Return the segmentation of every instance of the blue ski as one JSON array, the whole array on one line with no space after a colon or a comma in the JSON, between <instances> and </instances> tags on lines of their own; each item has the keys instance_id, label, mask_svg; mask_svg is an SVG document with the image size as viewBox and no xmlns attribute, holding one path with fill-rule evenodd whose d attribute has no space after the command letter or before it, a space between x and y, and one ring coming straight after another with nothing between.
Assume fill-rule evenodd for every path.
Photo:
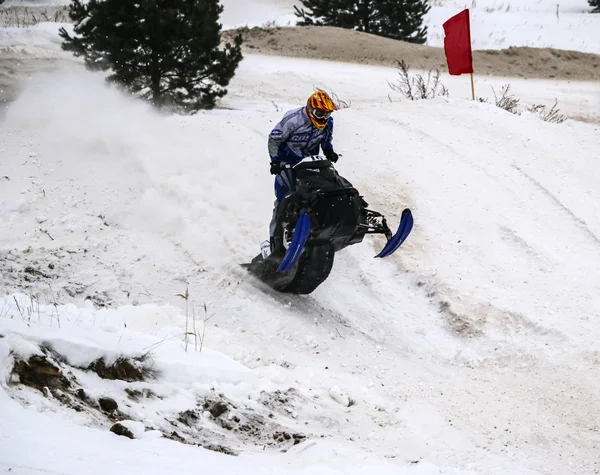
<instances>
[{"instance_id":1,"label":"blue ski","mask_svg":"<svg viewBox=\"0 0 600 475\"><path fill-rule=\"evenodd\" d=\"M381 252L374 257L378 258L383 258L389 256L397 250L409 235L413 227L413 217L410 209L407 208L403 210L400 223L396 233L388 242Z\"/></svg>"},{"instance_id":2,"label":"blue ski","mask_svg":"<svg viewBox=\"0 0 600 475\"><path fill-rule=\"evenodd\" d=\"M292 241L286 253L277 270L277 272L286 272L292 269L298 260L310 233L311 228L310 217L303 211L302 211L296 225Z\"/></svg>"}]
</instances>

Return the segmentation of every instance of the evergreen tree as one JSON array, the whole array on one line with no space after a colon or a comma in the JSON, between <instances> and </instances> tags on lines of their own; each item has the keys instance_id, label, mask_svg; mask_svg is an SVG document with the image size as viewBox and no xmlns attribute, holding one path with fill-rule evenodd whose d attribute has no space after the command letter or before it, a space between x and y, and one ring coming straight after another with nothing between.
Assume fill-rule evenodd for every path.
<instances>
[{"instance_id":1,"label":"evergreen tree","mask_svg":"<svg viewBox=\"0 0 600 475\"><path fill-rule=\"evenodd\" d=\"M74 36L70 36L63 27L59 33L63 41L62 48L84 58L86 66L93 70L111 70L108 81L119 84L159 107L171 106L180 110L189 111L214 107L216 99L225 95L227 86L242 58L241 47L241 35L235 38L234 43L220 47L221 25L217 22L223 9L218 0L90 0L85 4L80 0L71 0L69 15L74 24Z\"/></svg>"},{"instance_id":2,"label":"evergreen tree","mask_svg":"<svg viewBox=\"0 0 600 475\"><path fill-rule=\"evenodd\" d=\"M589 5L593 8L591 12L594 13L600 13L600 0L588 0Z\"/></svg>"},{"instance_id":3,"label":"evergreen tree","mask_svg":"<svg viewBox=\"0 0 600 475\"><path fill-rule=\"evenodd\" d=\"M321 25L352 29L390 38L416 43L425 43L427 34L427 27L423 25L423 18L430 8L425 0L300 0L303 8L295 7L295 15L300 18L299 25Z\"/></svg>"}]
</instances>

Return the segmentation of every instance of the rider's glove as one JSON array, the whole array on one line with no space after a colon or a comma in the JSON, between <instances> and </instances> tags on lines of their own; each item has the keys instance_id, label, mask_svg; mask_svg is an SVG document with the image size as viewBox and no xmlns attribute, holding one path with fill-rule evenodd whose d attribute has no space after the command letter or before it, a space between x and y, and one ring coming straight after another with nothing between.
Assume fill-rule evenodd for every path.
<instances>
[{"instance_id":1,"label":"rider's glove","mask_svg":"<svg viewBox=\"0 0 600 475\"><path fill-rule=\"evenodd\" d=\"M280 174L282 170L281 163L280 161L271 161L270 168L270 173L273 175L278 175Z\"/></svg>"},{"instance_id":2,"label":"rider's glove","mask_svg":"<svg viewBox=\"0 0 600 475\"><path fill-rule=\"evenodd\" d=\"M338 161L339 155L332 149L326 149L325 151L324 149L324 154L327 159L332 162L335 163Z\"/></svg>"}]
</instances>

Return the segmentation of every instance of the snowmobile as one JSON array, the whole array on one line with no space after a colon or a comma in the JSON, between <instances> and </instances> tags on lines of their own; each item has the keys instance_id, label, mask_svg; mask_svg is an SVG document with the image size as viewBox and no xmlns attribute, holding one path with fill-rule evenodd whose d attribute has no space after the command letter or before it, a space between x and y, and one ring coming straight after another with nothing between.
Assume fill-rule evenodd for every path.
<instances>
[{"instance_id":1,"label":"snowmobile","mask_svg":"<svg viewBox=\"0 0 600 475\"><path fill-rule=\"evenodd\" d=\"M274 235L269 247L254 258L250 263L241 265L277 291L298 294L309 294L328 278L333 265L335 252L362 241L366 234L383 234L387 239L386 245L376 258L387 257L396 251L410 234L413 226L413 217L410 209L404 209L397 232L393 235L383 215L367 208L368 204L348 180L339 175L330 161L319 156L306 158L294 166L284 165L283 171L295 185L279 204Z\"/></svg>"}]
</instances>

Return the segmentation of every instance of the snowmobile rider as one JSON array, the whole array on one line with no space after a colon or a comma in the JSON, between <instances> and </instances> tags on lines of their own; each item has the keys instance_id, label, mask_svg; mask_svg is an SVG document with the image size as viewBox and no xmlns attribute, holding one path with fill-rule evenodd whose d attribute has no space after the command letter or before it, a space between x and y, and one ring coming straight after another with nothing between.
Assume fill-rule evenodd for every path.
<instances>
[{"instance_id":1,"label":"snowmobile rider","mask_svg":"<svg viewBox=\"0 0 600 475\"><path fill-rule=\"evenodd\" d=\"M276 199L270 229L270 240L272 244L276 221L277 212L279 204L289 191L291 180L295 180L293 170L282 168L283 164L295 165L303 159L312 156L318 155L320 146L325 157L332 162L337 162L338 154L334 151L332 143L333 127L332 113L338 109L331 97L324 91L318 90L309 97L306 106L288 111L283 118L274 128L269 136L268 149L271 160L270 173L276 176L274 186Z\"/></svg>"}]
</instances>

